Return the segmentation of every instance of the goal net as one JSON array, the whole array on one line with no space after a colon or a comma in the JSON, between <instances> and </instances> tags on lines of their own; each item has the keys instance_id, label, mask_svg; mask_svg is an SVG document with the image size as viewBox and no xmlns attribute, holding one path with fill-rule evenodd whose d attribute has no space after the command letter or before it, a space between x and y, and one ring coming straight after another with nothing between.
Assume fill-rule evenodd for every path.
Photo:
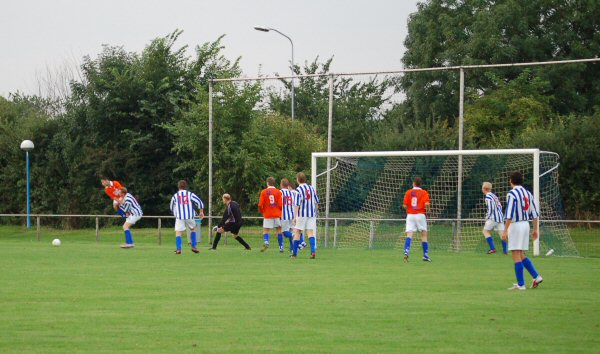
<instances>
[{"instance_id":1,"label":"goal net","mask_svg":"<svg viewBox=\"0 0 600 354\"><path fill-rule=\"evenodd\" d=\"M421 176L424 182L423 188L430 192L431 206L428 218L430 249L435 250L484 252L488 247L482 232L485 220L486 207L481 189L484 180L492 183L494 192L505 206L506 195L510 189L508 177L511 172L520 171L525 179L524 186L533 192L540 209L540 242L529 247L537 255L553 248L555 255L574 256L578 254L565 223L559 222L565 218L558 183L558 155L551 152L542 152L537 149L520 149L516 150L472 150L444 151L312 153L312 183L316 186L320 199L318 236L325 246L343 247L363 247L373 249L390 249L403 247L405 235L404 231L406 214L402 206L404 194L411 187L414 176ZM500 245L499 234L493 233L496 246ZM417 232L414 237L418 242L419 236Z\"/></svg>"}]
</instances>

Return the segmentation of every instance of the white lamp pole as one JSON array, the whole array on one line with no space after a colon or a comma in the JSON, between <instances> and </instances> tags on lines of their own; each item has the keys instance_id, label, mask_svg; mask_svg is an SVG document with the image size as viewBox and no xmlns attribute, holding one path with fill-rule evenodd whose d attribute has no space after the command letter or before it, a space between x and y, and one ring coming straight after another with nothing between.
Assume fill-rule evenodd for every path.
<instances>
[{"instance_id":1,"label":"white lamp pole","mask_svg":"<svg viewBox=\"0 0 600 354\"><path fill-rule=\"evenodd\" d=\"M20 148L26 152L26 167L27 189L27 229L31 228L31 223L30 216L31 212L30 193L30 170L29 155L29 151L34 150L34 143L30 140L25 140L21 143Z\"/></svg>"},{"instance_id":2,"label":"white lamp pole","mask_svg":"<svg viewBox=\"0 0 600 354\"><path fill-rule=\"evenodd\" d=\"M259 31L266 32L273 31L278 33L286 38L290 41L291 45L291 62L292 68L291 91L291 118L293 121L295 116L294 111L295 111L294 106L295 108L294 102L295 98L294 89L294 77L293 79L294 73L294 45L292 40L290 37L276 29L262 26L255 26L254 29Z\"/></svg>"}]
</instances>

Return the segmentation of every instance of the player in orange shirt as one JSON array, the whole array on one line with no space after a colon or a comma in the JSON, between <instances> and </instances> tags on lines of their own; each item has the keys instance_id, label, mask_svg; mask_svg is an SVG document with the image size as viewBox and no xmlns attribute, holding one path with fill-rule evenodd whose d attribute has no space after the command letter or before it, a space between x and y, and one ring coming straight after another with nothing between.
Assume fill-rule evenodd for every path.
<instances>
[{"instance_id":1,"label":"player in orange shirt","mask_svg":"<svg viewBox=\"0 0 600 354\"><path fill-rule=\"evenodd\" d=\"M427 223L425 213L429 211L430 201L429 195L427 191L422 189L421 186L423 183L421 177L415 177L413 181L413 188L409 190L405 193L403 204L403 208L407 210L406 229L407 237L406 237L404 249L404 261L408 262L411 243L414 232L421 231L421 238L424 256L423 257L423 261L431 262L428 253L427 230Z\"/></svg>"},{"instance_id":2,"label":"player in orange shirt","mask_svg":"<svg viewBox=\"0 0 600 354\"><path fill-rule=\"evenodd\" d=\"M105 192L113 201L113 207L118 214L124 218L126 217L124 212L119 207L123 197L120 191L123 187L119 181L114 180L112 181L104 177L101 178L101 183L104 187Z\"/></svg>"},{"instance_id":3,"label":"player in orange shirt","mask_svg":"<svg viewBox=\"0 0 600 354\"><path fill-rule=\"evenodd\" d=\"M276 228L278 233L278 239L280 239L280 245L282 244L283 238L281 226L282 202L282 194L280 190L275 187L275 179L272 177L268 177L266 181L268 187L261 191L260 198L258 204L259 210L263 216L263 232L264 244L261 253L267 250L269 246L269 231L274 228Z\"/></svg>"}]
</instances>

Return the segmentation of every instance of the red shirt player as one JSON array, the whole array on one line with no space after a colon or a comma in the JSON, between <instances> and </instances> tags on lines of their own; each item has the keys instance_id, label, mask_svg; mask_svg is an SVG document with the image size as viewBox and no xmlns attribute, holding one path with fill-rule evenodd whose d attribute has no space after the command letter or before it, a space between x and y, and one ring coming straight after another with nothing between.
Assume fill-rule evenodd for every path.
<instances>
[{"instance_id":1,"label":"red shirt player","mask_svg":"<svg viewBox=\"0 0 600 354\"><path fill-rule=\"evenodd\" d=\"M259 210L263 216L263 232L264 244L261 253L267 250L269 246L269 231L274 228L276 228L278 233L278 238L280 246L280 252L282 252L283 237L281 228L282 202L282 194L280 190L275 187L275 179L272 177L267 177L267 187L261 191L260 198L258 204Z\"/></svg>"},{"instance_id":2,"label":"red shirt player","mask_svg":"<svg viewBox=\"0 0 600 354\"><path fill-rule=\"evenodd\" d=\"M408 263L408 260L412 239L414 232L421 232L421 238L424 255L423 257L423 261L431 262L428 253L427 230L427 223L425 215L429 208L430 204L430 200L428 192L420 187L423 183L421 177L416 177L413 181L413 188L408 190L405 194L403 204L403 208L407 210L406 231L407 236L405 241L404 254L404 261Z\"/></svg>"},{"instance_id":3,"label":"red shirt player","mask_svg":"<svg viewBox=\"0 0 600 354\"><path fill-rule=\"evenodd\" d=\"M105 192L113 201L113 207L117 213L123 217L125 217L125 215L119 207L122 200L121 192L120 191L123 186L122 186L120 182L116 180L112 181L105 178L101 178L101 182L104 187Z\"/></svg>"}]
</instances>

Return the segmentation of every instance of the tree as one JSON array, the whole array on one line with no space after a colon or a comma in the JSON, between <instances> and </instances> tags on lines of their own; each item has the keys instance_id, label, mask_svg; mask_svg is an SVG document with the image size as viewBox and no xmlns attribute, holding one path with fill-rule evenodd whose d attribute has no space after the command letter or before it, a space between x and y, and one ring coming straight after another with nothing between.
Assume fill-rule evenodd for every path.
<instances>
[{"instance_id":1,"label":"tree","mask_svg":"<svg viewBox=\"0 0 600 354\"><path fill-rule=\"evenodd\" d=\"M410 16L408 27L409 33L404 43L407 49L402 59L406 68L417 68L502 63L558 60L596 57L600 49L600 3L593 1L534 0L530 1L506 0L496 1L488 0L470 1L448 0L431 0L420 4L418 11ZM551 104L552 110L560 114L577 113L591 113L595 104L600 98L600 64L574 64L567 65L536 67L532 70L533 75L549 83L548 94L555 97ZM433 117L449 118L452 125L458 113L458 76L456 72L438 71L440 72L409 73L402 78L400 87L407 95L407 112L411 117L421 120ZM472 89L485 94L497 88L498 80L493 80L483 71L468 71L466 85ZM507 82L519 76L522 70L514 68L492 70L496 76Z\"/></svg>"},{"instance_id":2,"label":"tree","mask_svg":"<svg viewBox=\"0 0 600 354\"><path fill-rule=\"evenodd\" d=\"M392 83L388 77L379 78L371 77L361 81L354 77L335 76L334 83L332 145L333 151L358 151L363 150L378 120L380 120L388 102L390 93L386 91L391 87ZM300 78L299 83L295 89L296 119L312 124L321 136L327 137L329 106L329 76L325 75L329 72L332 58L320 64L317 57L312 63L306 64L303 69L296 65L293 72L297 75L303 75L322 74L322 76ZM270 109L282 115L288 115L290 104L290 94L271 93L269 97ZM282 80L289 92L291 81Z\"/></svg>"}]
</instances>

